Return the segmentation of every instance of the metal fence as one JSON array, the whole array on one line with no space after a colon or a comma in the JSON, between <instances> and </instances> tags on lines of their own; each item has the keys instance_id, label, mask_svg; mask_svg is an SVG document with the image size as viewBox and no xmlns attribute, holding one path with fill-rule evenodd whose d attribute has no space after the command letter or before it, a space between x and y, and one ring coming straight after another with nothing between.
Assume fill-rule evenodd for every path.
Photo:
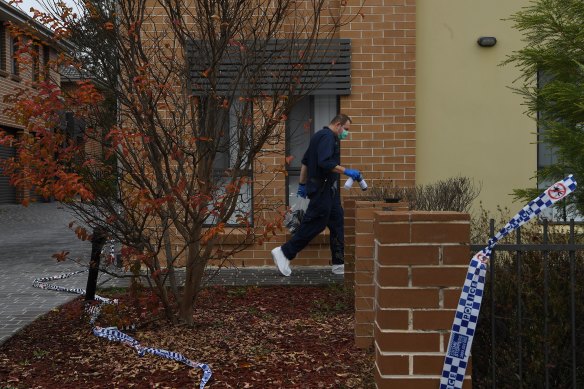
<instances>
[{"instance_id":1,"label":"metal fence","mask_svg":"<svg viewBox=\"0 0 584 389\"><path fill-rule=\"evenodd\" d=\"M473 388L584 388L584 244L579 243L581 235L576 232L577 226L573 219L568 225L557 227L550 234L550 224L545 218L536 232L525 233L519 228L515 234L513 243L502 242L496 246L491 258L486 288L472 351ZM490 236L495 235L495 222L490 220ZM486 246L472 244L471 249L475 252Z\"/></svg>"}]
</instances>

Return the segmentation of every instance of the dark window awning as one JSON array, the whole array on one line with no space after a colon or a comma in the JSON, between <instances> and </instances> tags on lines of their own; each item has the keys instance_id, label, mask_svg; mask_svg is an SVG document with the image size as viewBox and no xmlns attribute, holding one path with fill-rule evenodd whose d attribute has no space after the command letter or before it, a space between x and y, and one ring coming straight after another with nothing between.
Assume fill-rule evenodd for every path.
<instances>
[{"instance_id":1,"label":"dark window awning","mask_svg":"<svg viewBox=\"0 0 584 389\"><path fill-rule=\"evenodd\" d=\"M247 96L283 92L291 88L306 94L335 95L349 95L351 90L350 75L351 46L350 39L319 40L279 40L244 42L230 41L220 53L214 53L204 41L191 41L188 47L191 75L191 86L193 94L201 96L212 94L221 95L243 95Z\"/></svg>"}]
</instances>

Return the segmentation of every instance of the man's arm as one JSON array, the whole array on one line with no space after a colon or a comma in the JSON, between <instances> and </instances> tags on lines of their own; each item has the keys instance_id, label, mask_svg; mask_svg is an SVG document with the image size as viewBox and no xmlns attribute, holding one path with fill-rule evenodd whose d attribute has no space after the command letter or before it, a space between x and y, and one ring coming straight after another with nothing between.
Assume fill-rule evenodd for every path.
<instances>
[{"instance_id":1,"label":"man's arm","mask_svg":"<svg viewBox=\"0 0 584 389\"><path fill-rule=\"evenodd\" d=\"M301 184L305 184L307 179L307 166L303 164L302 163L300 174L299 183ZM344 174L346 169L340 165L336 165L331 171L336 173L343 174Z\"/></svg>"},{"instance_id":2,"label":"man's arm","mask_svg":"<svg viewBox=\"0 0 584 389\"><path fill-rule=\"evenodd\" d=\"M299 184L306 184L307 178L307 167L304 163L303 165L302 163L301 168L299 180Z\"/></svg>"},{"instance_id":3,"label":"man's arm","mask_svg":"<svg viewBox=\"0 0 584 389\"><path fill-rule=\"evenodd\" d=\"M323 137L320 142L318 146L318 164L322 169L341 174L344 174L352 177L356 179L360 176L360 172L358 170L348 169L340 165L336 165L336 161L333 161L334 146L334 139L331 135L331 137ZM300 182L302 183L302 172L301 174Z\"/></svg>"},{"instance_id":4,"label":"man's arm","mask_svg":"<svg viewBox=\"0 0 584 389\"><path fill-rule=\"evenodd\" d=\"M344 174L345 170L345 168L339 165L335 166L332 170L333 172L341 174Z\"/></svg>"}]
</instances>

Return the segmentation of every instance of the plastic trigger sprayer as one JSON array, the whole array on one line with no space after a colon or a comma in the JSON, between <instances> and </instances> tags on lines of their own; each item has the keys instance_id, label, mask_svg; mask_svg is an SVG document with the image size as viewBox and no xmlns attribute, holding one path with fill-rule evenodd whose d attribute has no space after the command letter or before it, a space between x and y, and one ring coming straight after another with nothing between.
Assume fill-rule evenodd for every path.
<instances>
[{"instance_id":1,"label":"plastic trigger sprayer","mask_svg":"<svg viewBox=\"0 0 584 389\"><path fill-rule=\"evenodd\" d=\"M368 189L368 188L367 184L363 178L359 179L361 180L357 180L358 183L362 191L364 191ZM346 189L350 189L352 186L354 182L353 178L349 177L346 181L344 185L345 190Z\"/></svg>"}]
</instances>

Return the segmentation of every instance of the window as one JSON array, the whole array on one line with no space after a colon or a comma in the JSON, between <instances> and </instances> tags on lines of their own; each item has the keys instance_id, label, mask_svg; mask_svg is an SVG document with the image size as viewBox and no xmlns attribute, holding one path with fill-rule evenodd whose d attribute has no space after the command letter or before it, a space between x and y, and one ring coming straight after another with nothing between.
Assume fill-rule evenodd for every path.
<instances>
[{"instance_id":1,"label":"window","mask_svg":"<svg viewBox=\"0 0 584 389\"><path fill-rule=\"evenodd\" d=\"M7 60L6 59L7 55L6 44L6 28L3 21L0 21L0 71L6 71L6 64Z\"/></svg>"},{"instance_id":2,"label":"window","mask_svg":"<svg viewBox=\"0 0 584 389\"><path fill-rule=\"evenodd\" d=\"M547 167L557 162L556 152L553 146L546 142L544 140L546 128L542 124L538 124L537 133L537 170ZM540 71L538 74L537 84L538 82L538 88L544 87L552 78ZM544 189L548 187L552 183L538 183L538 185ZM541 113L538 112L538 120Z\"/></svg>"},{"instance_id":3,"label":"window","mask_svg":"<svg viewBox=\"0 0 584 389\"><path fill-rule=\"evenodd\" d=\"M314 96L306 96L295 105L289 115L286 125L286 155L291 158L287 166L287 181L288 205L293 206L298 200L296 194L298 186L301 165L301 161L308 147L311 136L317 131L328 125L333 117L337 115L339 108L339 97L335 95L316 95Z\"/></svg>"},{"instance_id":4,"label":"window","mask_svg":"<svg viewBox=\"0 0 584 389\"><path fill-rule=\"evenodd\" d=\"M16 53L18 52L19 46L18 40L16 37L12 37L11 40L11 71L13 75L18 76L19 76L20 72L18 59L16 57Z\"/></svg>"},{"instance_id":5,"label":"window","mask_svg":"<svg viewBox=\"0 0 584 389\"><path fill-rule=\"evenodd\" d=\"M219 115L216 121L218 126L222 127L222 129L216 156L214 163L214 169L220 174L226 170L232 168L244 168L248 162L245 151L250 149L253 140L251 137L251 127L244 127L247 119L251 119L251 115L252 109L251 104L245 104L239 101L235 101L231 105L228 113L223 110L218 111ZM239 161L236 159L240 157Z\"/></svg>"},{"instance_id":6,"label":"window","mask_svg":"<svg viewBox=\"0 0 584 389\"><path fill-rule=\"evenodd\" d=\"M247 170L246 175L251 176L252 172L246 168L248 162L246 151L249 151L253 142L251 126L246 127L245 123L252 118L252 107L250 103L243 103L237 100L230 105L229 112L219 111L220 115L216 121L222 129L218 147L213 166L214 171L215 181L219 189L215 197L220 197L225 193L225 189L230 183L230 178L226 176L225 171L236 168ZM251 215L252 207L252 186L250 182L242 186L238 198L236 208L232 215L228 221L227 225L236 225L239 215L250 214L249 222L254 222Z\"/></svg>"},{"instance_id":7,"label":"window","mask_svg":"<svg viewBox=\"0 0 584 389\"><path fill-rule=\"evenodd\" d=\"M48 46L43 46L43 71L44 81L49 80L50 76L50 63L49 65L50 59L50 47Z\"/></svg>"},{"instance_id":8,"label":"window","mask_svg":"<svg viewBox=\"0 0 584 389\"><path fill-rule=\"evenodd\" d=\"M37 82L39 81L40 73L40 48L38 44L35 44L33 49L32 58L32 80L33 82Z\"/></svg>"},{"instance_id":9,"label":"window","mask_svg":"<svg viewBox=\"0 0 584 389\"><path fill-rule=\"evenodd\" d=\"M553 165L558 162L557 148L545 141L545 134L547 130L546 126L540 120L543 114L542 112L538 112L537 141L537 171ZM579 214L573 205L565 206L565 201L554 207L547 208L542 211L542 216L556 221L566 221L570 218L574 218L577 221L584 221L584 215ZM552 76L539 70L537 80L538 88L542 88L552 80ZM548 179L544 180L538 179L537 186L542 191L546 189L556 181Z\"/></svg>"}]
</instances>

